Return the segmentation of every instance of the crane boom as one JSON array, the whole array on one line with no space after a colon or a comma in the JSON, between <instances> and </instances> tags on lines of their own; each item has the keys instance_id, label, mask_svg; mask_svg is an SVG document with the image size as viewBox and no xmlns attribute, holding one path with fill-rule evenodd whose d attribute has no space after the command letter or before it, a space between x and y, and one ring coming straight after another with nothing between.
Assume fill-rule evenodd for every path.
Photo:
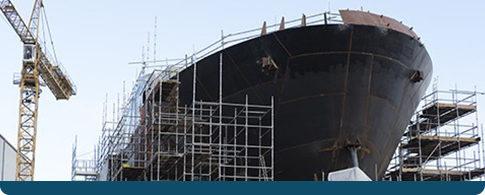
<instances>
[{"instance_id":1,"label":"crane boom","mask_svg":"<svg viewBox=\"0 0 485 195\"><path fill-rule=\"evenodd\" d=\"M0 3L0 8L7 19L23 42L34 39L28 28L25 24L24 22L10 0L1 0Z\"/></svg>"},{"instance_id":2,"label":"crane boom","mask_svg":"<svg viewBox=\"0 0 485 195\"><path fill-rule=\"evenodd\" d=\"M53 65L45 53L43 52L41 47L38 47L37 50L39 61L38 67L39 77L40 75L57 100L64 99L69 99L71 95L75 95L76 91L75 87L68 75L59 65ZM10 0L0 0L0 8L3 13L18 35L24 44L37 44L37 39L35 34L37 30L40 9L43 5L41 0L36 1L32 14L32 18L29 23L30 29L22 19Z\"/></svg>"},{"instance_id":3,"label":"crane boom","mask_svg":"<svg viewBox=\"0 0 485 195\"><path fill-rule=\"evenodd\" d=\"M43 4L42 0L35 0L35 2L30 21L27 27L10 0L0 0L0 9L14 29L24 44L24 51L20 84L20 102L19 117L18 140L17 154L16 175L16 180L21 181L32 181L34 173L36 133L37 133L38 100L40 92L39 85L40 85L39 76L43 79L46 84L57 100L62 99L68 100L70 96L76 94L76 90L71 80L64 70L58 65L54 65L43 50L38 41L39 25L40 14Z\"/></svg>"}]
</instances>

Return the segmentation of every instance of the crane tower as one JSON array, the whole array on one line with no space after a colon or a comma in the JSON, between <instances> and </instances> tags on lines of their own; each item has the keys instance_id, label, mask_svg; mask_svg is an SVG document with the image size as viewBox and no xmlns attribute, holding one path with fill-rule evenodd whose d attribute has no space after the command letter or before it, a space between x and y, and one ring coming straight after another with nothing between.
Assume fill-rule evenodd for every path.
<instances>
[{"instance_id":1,"label":"crane tower","mask_svg":"<svg viewBox=\"0 0 485 195\"><path fill-rule=\"evenodd\" d=\"M20 38L24 45L20 84L20 100L17 153L16 176L17 181L33 181L35 158L35 148L37 127L38 103L41 82L40 77L57 100L68 100L71 96L76 94L76 88L67 74L56 61L54 61L48 56L39 42L39 24L42 14L44 6L42 0L35 0L34 6L28 26L22 19L10 0L0 0L0 9L6 18Z\"/></svg>"}]
</instances>

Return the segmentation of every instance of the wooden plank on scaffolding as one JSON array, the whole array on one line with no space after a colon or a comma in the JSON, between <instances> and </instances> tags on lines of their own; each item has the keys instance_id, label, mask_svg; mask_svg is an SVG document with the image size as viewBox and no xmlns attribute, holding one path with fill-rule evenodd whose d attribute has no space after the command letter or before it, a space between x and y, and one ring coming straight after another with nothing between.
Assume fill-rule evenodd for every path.
<instances>
[{"instance_id":1,"label":"wooden plank on scaffolding","mask_svg":"<svg viewBox=\"0 0 485 195\"><path fill-rule=\"evenodd\" d=\"M468 147L479 143L480 137L471 138L459 137L454 137L432 136L424 136L422 135L417 137L413 137L408 143L402 144L402 147L407 149L411 153L419 153L419 146L421 146L421 155L426 159L429 155L433 158L438 158L440 155L443 156L466 147ZM441 144L441 148L439 152L437 148L439 144Z\"/></svg>"},{"instance_id":2,"label":"wooden plank on scaffolding","mask_svg":"<svg viewBox=\"0 0 485 195\"><path fill-rule=\"evenodd\" d=\"M409 128L411 132L415 132L419 130L419 132L425 132L434 129L460 117L462 117L472 113L476 111L476 106L474 105L449 104L446 103L435 103L424 109L419 115L420 121L418 122L415 121ZM409 131L408 133L404 135L409 135Z\"/></svg>"}]
</instances>

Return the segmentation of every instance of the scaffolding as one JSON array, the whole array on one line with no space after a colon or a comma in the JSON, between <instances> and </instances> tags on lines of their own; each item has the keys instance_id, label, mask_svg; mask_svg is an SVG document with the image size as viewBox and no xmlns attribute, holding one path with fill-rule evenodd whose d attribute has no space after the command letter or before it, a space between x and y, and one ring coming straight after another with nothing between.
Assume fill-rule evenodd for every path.
<instances>
[{"instance_id":1,"label":"scaffolding","mask_svg":"<svg viewBox=\"0 0 485 195\"><path fill-rule=\"evenodd\" d=\"M198 180L250 180L265 181L274 179L274 100L271 98L271 105L259 105L249 104L249 97L237 103L222 102L222 55L220 55L219 90L219 102L196 101L196 82L193 83L193 99L191 105L180 105L178 97L179 73L190 66L194 68L194 81L196 81L196 73L197 61L233 45L261 36L287 28L326 24L342 24L340 14L325 12L288 21L266 26L266 21L262 27L225 35L221 34L220 39L190 56L178 59L150 60L143 55L143 61L129 64L141 64L143 67L133 87L128 99L123 98L121 109L113 111L113 120L108 120L106 103L104 107L102 133L95 150L95 157L90 160L78 160L73 149L72 179L87 178L77 170L86 167L82 162L89 164L90 170L94 169L96 176L90 176L88 180L109 181L142 181L165 180L177 181Z\"/></svg>"},{"instance_id":2,"label":"scaffolding","mask_svg":"<svg viewBox=\"0 0 485 195\"><path fill-rule=\"evenodd\" d=\"M221 32L221 38L190 56L176 59L150 60L143 55L143 62L129 62L143 66L127 100L123 99L122 108L113 111L113 120L108 120L106 103L104 107L102 132L95 150L94 158L90 160L90 170L94 166L95 177L90 177L90 180L105 181L142 181L165 180L177 181L198 180L250 180L265 181L274 179L274 101L271 97L271 105L259 105L249 104L249 96L237 103L222 102L222 50L226 48L251 39L289 28L302 27L315 25L344 24L339 13L324 12L287 21L282 18L282 22L267 26L265 21L262 27L225 35ZM197 60L219 52L220 56L219 79L219 102L196 101L196 74ZM180 105L178 90L180 84L179 73L189 67L193 68L193 97L191 105ZM77 170L84 167L73 151L72 178L87 178ZM262 57L262 71L277 68L271 58Z\"/></svg>"},{"instance_id":3,"label":"scaffolding","mask_svg":"<svg viewBox=\"0 0 485 195\"><path fill-rule=\"evenodd\" d=\"M193 100L191 105L180 105L178 89L181 83L178 79L179 72L191 65L195 68L197 63L186 63L182 65L178 64L166 65L159 69L155 69L149 74L145 74L146 66L141 72L127 102L120 111L113 113L113 121L107 121L106 108L104 114L102 134L99 143L96 147L94 160L76 160L76 148L73 149L73 180L122 181L158 181L162 180L177 181L266 181L274 179L274 114L273 109L275 100L271 99L271 105L259 105L249 104L249 96L238 103L222 102L222 91L218 102L196 101L196 82L194 83ZM82 163L90 163L90 173L96 173L92 176L85 176L79 171L85 167ZM194 82L197 76L194 70Z\"/></svg>"},{"instance_id":4,"label":"scaffolding","mask_svg":"<svg viewBox=\"0 0 485 195\"><path fill-rule=\"evenodd\" d=\"M98 175L95 170L95 161L92 159L78 159L77 150L77 138L76 136L76 140L73 146L72 159L72 165L71 180L74 181L96 181Z\"/></svg>"},{"instance_id":5,"label":"scaffolding","mask_svg":"<svg viewBox=\"0 0 485 195\"><path fill-rule=\"evenodd\" d=\"M483 127L480 129L478 125L477 95L483 94L476 91L468 91L454 90L444 91L438 90L434 83L433 92L423 98L421 103L422 107L414 115L410 124L405 132L397 149L391 161L384 180L405 181L461 181L477 179L481 179L485 173L483 162Z\"/></svg>"}]
</instances>

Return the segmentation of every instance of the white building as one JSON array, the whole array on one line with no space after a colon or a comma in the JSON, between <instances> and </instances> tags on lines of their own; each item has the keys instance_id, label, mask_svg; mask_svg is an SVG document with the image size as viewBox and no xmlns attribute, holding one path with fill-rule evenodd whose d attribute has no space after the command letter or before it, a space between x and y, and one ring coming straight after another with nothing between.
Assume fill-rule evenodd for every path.
<instances>
[{"instance_id":1,"label":"white building","mask_svg":"<svg viewBox=\"0 0 485 195\"><path fill-rule=\"evenodd\" d=\"M0 181L15 181L16 158L16 154L17 152L13 145L11 145L1 134L0 137Z\"/></svg>"}]
</instances>

